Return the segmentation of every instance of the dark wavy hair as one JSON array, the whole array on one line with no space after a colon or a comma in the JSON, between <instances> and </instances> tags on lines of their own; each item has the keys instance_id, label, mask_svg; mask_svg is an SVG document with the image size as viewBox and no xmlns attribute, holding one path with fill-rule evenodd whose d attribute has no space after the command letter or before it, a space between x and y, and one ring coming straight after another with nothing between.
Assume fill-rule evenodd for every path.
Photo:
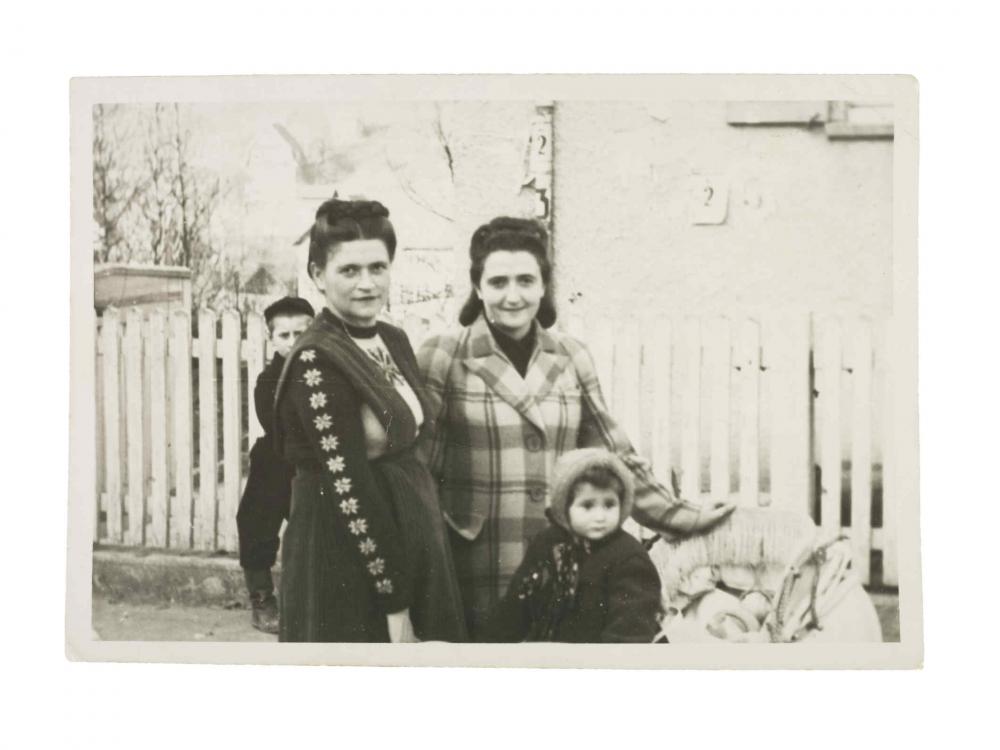
<instances>
[{"instance_id":1,"label":"dark wavy hair","mask_svg":"<svg viewBox=\"0 0 1000 750\"><path fill-rule=\"evenodd\" d=\"M335 198L326 201L317 210L314 223L309 234L310 239L307 271L311 274L313 265L321 270L326 266L331 248L342 242L366 239L380 239L385 245L391 262L394 257L397 241L393 226L389 219L389 211L379 201L343 200Z\"/></svg>"},{"instance_id":2,"label":"dark wavy hair","mask_svg":"<svg viewBox=\"0 0 1000 750\"><path fill-rule=\"evenodd\" d=\"M479 227L473 234L470 243L470 278L474 288L460 311L459 321L462 326L469 326L483 311L482 301L478 297L475 290L480 284L486 259L492 252L499 250L530 252L538 263L545 290L535 317L543 328L550 328L556 322L556 312L551 293L552 264L548 256L548 235L546 230L539 222L529 219L506 217L498 217Z\"/></svg>"}]
</instances>

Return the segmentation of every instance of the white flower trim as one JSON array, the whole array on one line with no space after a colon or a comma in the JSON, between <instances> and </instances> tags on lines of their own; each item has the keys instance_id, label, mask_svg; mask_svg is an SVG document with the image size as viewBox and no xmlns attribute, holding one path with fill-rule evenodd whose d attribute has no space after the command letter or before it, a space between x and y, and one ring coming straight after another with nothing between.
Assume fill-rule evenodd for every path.
<instances>
[{"instance_id":1,"label":"white flower trim","mask_svg":"<svg viewBox=\"0 0 1000 750\"><path fill-rule=\"evenodd\" d=\"M353 515L358 513L359 509L359 502L354 498L349 498L342 501L339 506L342 513L346 515Z\"/></svg>"},{"instance_id":2,"label":"white flower trim","mask_svg":"<svg viewBox=\"0 0 1000 750\"><path fill-rule=\"evenodd\" d=\"M357 536L367 533L368 529L367 521L363 518L359 518L352 521L348 524L351 534Z\"/></svg>"},{"instance_id":3,"label":"white flower trim","mask_svg":"<svg viewBox=\"0 0 1000 750\"><path fill-rule=\"evenodd\" d=\"M335 491L340 495L344 495L351 491L351 479L344 477L336 480L334 484Z\"/></svg>"},{"instance_id":4,"label":"white flower trim","mask_svg":"<svg viewBox=\"0 0 1000 750\"><path fill-rule=\"evenodd\" d=\"M322 377L320 371L314 368L305 372L303 376L304 380L309 387L317 387L322 381Z\"/></svg>"},{"instance_id":5,"label":"white flower trim","mask_svg":"<svg viewBox=\"0 0 1000 750\"><path fill-rule=\"evenodd\" d=\"M365 539L359 543L359 550L363 555L367 556L375 553L377 546L375 542L370 537Z\"/></svg>"},{"instance_id":6,"label":"white flower trim","mask_svg":"<svg viewBox=\"0 0 1000 750\"><path fill-rule=\"evenodd\" d=\"M367 564L367 569L372 576L382 575L385 570L385 561L381 558L376 558Z\"/></svg>"},{"instance_id":7,"label":"white flower trim","mask_svg":"<svg viewBox=\"0 0 1000 750\"><path fill-rule=\"evenodd\" d=\"M343 456L336 456L327 460L327 467L330 472L335 474L343 471L345 467L345 462Z\"/></svg>"},{"instance_id":8,"label":"white flower trim","mask_svg":"<svg viewBox=\"0 0 1000 750\"><path fill-rule=\"evenodd\" d=\"M339 437L332 435L321 437L321 446L322 450L329 452L335 451L339 444Z\"/></svg>"},{"instance_id":9,"label":"white flower trim","mask_svg":"<svg viewBox=\"0 0 1000 750\"><path fill-rule=\"evenodd\" d=\"M300 360L304 362L314 362L316 355L315 350L303 350L300 354Z\"/></svg>"},{"instance_id":10,"label":"white flower trim","mask_svg":"<svg viewBox=\"0 0 1000 750\"><path fill-rule=\"evenodd\" d=\"M310 395L310 406L314 409L318 409L327 405L327 397L325 393L321 392L318 392Z\"/></svg>"},{"instance_id":11,"label":"white flower trim","mask_svg":"<svg viewBox=\"0 0 1000 750\"><path fill-rule=\"evenodd\" d=\"M390 579L387 578L376 582L376 591L381 594L393 594L393 587L392 583Z\"/></svg>"},{"instance_id":12,"label":"white flower trim","mask_svg":"<svg viewBox=\"0 0 1000 750\"><path fill-rule=\"evenodd\" d=\"M314 418L314 425L318 431L323 431L329 429L332 425L332 418L327 414L321 414Z\"/></svg>"}]
</instances>

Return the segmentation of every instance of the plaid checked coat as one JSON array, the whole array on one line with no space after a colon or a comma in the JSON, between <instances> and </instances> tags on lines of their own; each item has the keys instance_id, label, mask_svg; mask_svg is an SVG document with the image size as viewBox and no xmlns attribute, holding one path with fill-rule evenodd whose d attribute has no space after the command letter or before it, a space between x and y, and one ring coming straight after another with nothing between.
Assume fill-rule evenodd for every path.
<instances>
[{"instance_id":1,"label":"plaid checked coat","mask_svg":"<svg viewBox=\"0 0 1000 750\"><path fill-rule=\"evenodd\" d=\"M427 339L418 352L418 361L432 407L428 417L432 424L423 446L428 465L438 483L442 509L451 528L456 569L473 638L492 607L499 601L524 555L528 540L547 526L545 511L553 463L561 454L579 447L603 447L617 454L634 474L636 489L633 517L643 525L671 536L687 533L698 518L698 507L679 500L651 472L607 410L590 353L582 342L568 335L536 326L536 346L523 379L497 345L482 315L467 328Z\"/></svg>"}]
</instances>

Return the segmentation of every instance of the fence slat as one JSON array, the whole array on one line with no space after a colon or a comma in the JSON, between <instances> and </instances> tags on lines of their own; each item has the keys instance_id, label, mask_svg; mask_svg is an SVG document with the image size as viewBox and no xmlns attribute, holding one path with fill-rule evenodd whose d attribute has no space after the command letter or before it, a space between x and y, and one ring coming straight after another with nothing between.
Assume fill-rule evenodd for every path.
<instances>
[{"instance_id":1,"label":"fence slat","mask_svg":"<svg viewBox=\"0 0 1000 750\"><path fill-rule=\"evenodd\" d=\"M700 434L700 413L701 343L700 321L696 318L686 318L681 325L679 357L683 368L681 378L681 491L684 498L696 502L701 491Z\"/></svg>"},{"instance_id":2,"label":"fence slat","mask_svg":"<svg viewBox=\"0 0 1000 750\"><path fill-rule=\"evenodd\" d=\"M144 469L143 388L143 312L137 308L132 308L126 313L125 356L126 403L126 432L128 492L127 497L128 527L124 537L126 544L140 547L144 542L146 479Z\"/></svg>"},{"instance_id":3,"label":"fence slat","mask_svg":"<svg viewBox=\"0 0 1000 750\"><path fill-rule=\"evenodd\" d=\"M120 339L120 315L116 309L108 309L104 311L102 331L104 404L105 474L106 515L105 540L114 543L122 543L122 476L120 422L120 403L121 385L119 363Z\"/></svg>"},{"instance_id":4,"label":"fence slat","mask_svg":"<svg viewBox=\"0 0 1000 750\"><path fill-rule=\"evenodd\" d=\"M650 458L661 480L669 483L673 466L671 436L672 353L672 323L668 320L657 322L655 327L647 327L647 372L651 373L652 385L651 415L652 421Z\"/></svg>"},{"instance_id":5,"label":"fence slat","mask_svg":"<svg viewBox=\"0 0 1000 750\"><path fill-rule=\"evenodd\" d=\"M589 336L583 340L588 346L594 359L602 393L607 401L611 414L617 414L618 405L614 401L615 392L613 387L614 357L614 333L611 321L604 318L597 318L589 327Z\"/></svg>"},{"instance_id":6,"label":"fence slat","mask_svg":"<svg viewBox=\"0 0 1000 750\"><path fill-rule=\"evenodd\" d=\"M217 431L216 364L216 316L212 310L201 310L198 317L199 391L199 414L198 418L199 438L199 488L194 516L194 546L198 549L214 549L217 509L218 436Z\"/></svg>"},{"instance_id":7,"label":"fence slat","mask_svg":"<svg viewBox=\"0 0 1000 750\"><path fill-rule=\"evenodd\" d=\"M811 339L809 315L780 313L766 316L762 328L768 380L770 411L770 467L772 504L779 507L807 512L811 512L811 456L810 381L809 372Z\"/></svg>"},{"instance_id":8,"label":"fence slat","mask_svg":"<svg viewBox=\"0 0 1000 750\"><path fill-rule=\"evenodd\" d=\"M898 530L897 517L901 479L897 479L897 473L900 469L897 457L903 438L889 439L885 439L882 451L882 580L884 585L899 586L899 576L897 536ZM883 414L882 435L891 436L901 423L910 421L902 415L897 416L895 409L897 402L896 379L901 379L897 372L900 354L900 334L894 329L901 324L891 319L883 327L885 362L882 368L884 381Z\"/></svg>"},{"instance_id":9,"label":"fence slat","mask_svg":"<svg viewBox=\"0 0 1000 750\"><path fill-rule=\"evenodd\" d=\"M851 492L851 536L855 552L855 569L864 584L870 583L870 577L872 477L872 336L870 324L864 320L853 320L848 329L848 365L851 372Z\"/></svg>"},{"instance_id":10,"label":"fence slat","mask_svg":"<svg viewBox=\"0 0 1000 750\"><path fill-rule=\"evenodd\" d=\"M249 413L248 418L248 445L252 446L256 440L264 435L264 428L258 420L253 400L253 391L258 377L264 368L265 360L264 356L265 344L266 325L263 318L259 313L252 312L248 315L247 326L247 336L245 349L247 365L248 381L248 393L247 397Z\"/></svg>"},{"instance_id":11,"label":"fence slat","mask_svg":"<svg viewBox=\"0 0 1000 750\"><path fill-rule=\"evenodd\" d=\"M219 547L236 552L237 546L236 514L240 498L241 478L242 391L240 357L241 322L239 312L228 309L223 315L222 374L223 412L223 452L224 484L222 500L219 513Z\"/></svg>"},{"instance_id":12,"label":"fence slat","mask_svg":"<svg viewBox=\"0 0 1000 750\"><path fill-rule=\"evenodd\" d=\"M175 466L175 498L170 507L169 524L169 540L172 547L187 549L192 546L193 475L193 422L191 325L188 312L179 310L174 312L171 319L171 338L169 350L170 370L173 378L171 400L173 423L173 437L172 448Z\"/></svg>"},{"instance_id":13,"label":"fence slat","mask_svg":"<svg viewBox=\"0 0 1000 750\"><path fill-rule=\"evenodd\" d=\"M817 327L817 371L816 369L819 437L821 455L820 459L821 473L820 503L821 525L824 530L839 531L841 526L842 460L841 431L841 385L840 378L842 366L841 339L839 320L828 318L821 321Z\"/></svg>"},{"instance_id":14,"label":"fence slat","mask_svg":"<svg viewBox=\"0 0 1000 750\"><path fill-rule=\"evenodd\" d=\"M95 503L93 519L93 533L92 540L97 543L101 538L101 513L104 506L105 466L104 406L103 397L104 390L103 377L103 356L101 318L97 316L96 309L94 314L95 334L95 408L94 412L95 422L95 457L96 463L95 480Z\"/></svg>"},{"instance_id":15,"label":"fence slat","mask_svg":"<svg viewBox=\"0 0 1000 750\"><path fill-rule=\"evenodd\" d=\"M625 324L618 327L619 335L615 337L614 369L612 379L608 387L614 391L613 401L614 407L612 413L619 421L626 435L635 445L640 435L640 417L641 407L640 372L641 352L638 325L636 321L630 319Z\"/></svg>"},{"instance_id":16,"label":"fence slat","mask_svg":"<svg viewBox=\"0 0 1000 750\"><path fill-rule=\"evenodd\" d=\"M727 500L730 492L730 411L731 358L730 322L725 318L714 318L706 322L705 350L706 376L709 402L710 432L710 492L713 500Z\"/></svg>"},{"instance_id":17,"label":"fence slat","mask_svg":"<svg viewBox=\"0 0 1000 750\"><path fill-rule=\"evenodd\" d=\"M747 506L767 504L769 499L760 494L760 337L759 326L756 321L748 319L740 322L736 333L737 343L736 359L739 372L737 377L739 422L739 461L740 471L739 494L741 504Z\"/></svg>"},{"instance_id":18,"label":"fence slat","mask_svg":"<svg viewBox=\"0 0 1000 750\"><path fill-rule=\"evenodd\" d=\"M167 442L168 437L167 413L166 366L166 319L163 311L155 310L150 313L148 329L149 335L147 352L150 364L150 453L151 457L150 476L150 499L148 511L150 518L150 524L147 531L147 545L161 547L167 546L169 479Z\"/></svg>"}]
</instances>

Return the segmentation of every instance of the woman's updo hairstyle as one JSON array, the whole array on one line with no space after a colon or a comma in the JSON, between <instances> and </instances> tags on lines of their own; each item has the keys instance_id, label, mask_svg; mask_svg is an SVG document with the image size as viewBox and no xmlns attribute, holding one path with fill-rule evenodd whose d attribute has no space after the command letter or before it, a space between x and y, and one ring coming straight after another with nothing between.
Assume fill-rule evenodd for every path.
<instances>
[{"instance_id":1,"label":"woman's updo hairstyle","mask_svg":"<svg viewBox=\"0 0 1000 750\"><path fill-rule=\"evenodd\" d=\"M377 201L350 200L342 200L335 198L326 201L317 210L314 223L310 231L310 240L308 261L310 272L314 264L317 269L324 269L327 263L330 248L339 243L367 239L381 239L386 246L390 262L394 257L396 246L396 236L392 225L388 218L389 210Z\"/></svg>"},{"instance_id":2,"label":"woman's updo hairstyle","mask_svg":"<svg viewBox=\"0 0 1000 750\"><path fill-rule=\"evenodd\" d=\"M538 263L545 290L535 317L543 328L550 328L556 322L556 311L551 296L550 285L552 265L548 255L548 233L540 223L534 220L510 217L498 217L479 227L473 234L470 243L470 277L473 287L479 287L487 257L496 250L515 251L525 251L531 253ZM482 312L483 306L474 288L460 311L459 321L462 326L469 326Z\"/></svg>"}]
</instances>

